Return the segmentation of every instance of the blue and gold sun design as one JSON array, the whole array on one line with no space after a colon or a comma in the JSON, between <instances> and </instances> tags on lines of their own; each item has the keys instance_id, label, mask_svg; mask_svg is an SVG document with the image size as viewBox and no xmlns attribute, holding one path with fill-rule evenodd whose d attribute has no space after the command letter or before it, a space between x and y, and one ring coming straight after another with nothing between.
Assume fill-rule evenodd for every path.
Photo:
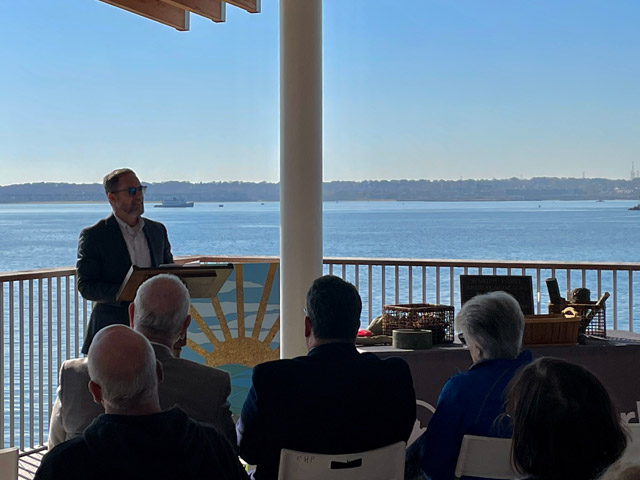
<instances>
[{"instance_id":1,"label":"blue and gold sun design","mask_svg":"<svg viewBox=\"0 0 640 480\"><path fill-rule=\"evenodd\" d=\"M243 404L251 384L251 371L256 364L279 358L280 343L279 338L280 321L279 316L279 269L277 263L263 264L235 264L233 272L224 284L216 297L209 299L193 299L190 312L192 321L188 331L186 348L182 350L181 357L228 371L231 376L232 392L229 399L233 413L239 413Z\"/></svg>"}]
</instances>

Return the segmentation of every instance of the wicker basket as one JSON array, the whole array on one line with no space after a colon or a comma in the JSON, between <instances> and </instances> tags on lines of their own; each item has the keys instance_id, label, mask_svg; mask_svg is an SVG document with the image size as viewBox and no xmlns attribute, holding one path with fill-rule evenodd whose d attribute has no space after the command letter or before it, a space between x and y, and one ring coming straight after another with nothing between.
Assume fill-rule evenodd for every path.
<instances>
[{"instance_id":1,"label":"wicker basket","mask_svg":"<svg viewBox=\"0 0 640 480\"><path fill-rule=\"evenodd\" d=\"M580 332L589 335L604 338L606 338L606 306L599 307L595 307L595 302L590 302L585 304L568 304L567 306L575 309L581 317Z\"/></svg>"},{"instance_id":2,"label":"wicker basket","mask_svg":"<svg viewBox=\"0 0 640 480\"><path fill-rule=\"evenodd\" d=\"M560 313L566 308L573 308L580 317L579 333L602 338L607 338L606 331L606 304L600 307L596 306L596 301L585 303L568 303L564 304L560 307L549 303L549 313Z\"/></svg>"},{"instance_id":3,"label":"wicker basket","mask_svg":"<svg viewBox=\"0 0 640 480\"><path fill-rule=\"evenodd\" d=\"M579 316L573 317L566 317L561 314L548 314L546 315L525 315L525 326L523 336L523 345L551 345L555 344L574 345L578 342L578 334L581 320Z\"/></svg>"},{"instance_id":4,"label":"wicker basket","mask_svg":"<svg viewBox=\"0 0 640 480\"><path fill-rule=\"evenodd\" d=\"M454 307L445 305L425 304L403 304L399 305L384 305L383 309L382 326L383 334L391 336L394 329L423 329L432 331L432 339L434 344L453 342L454 336Z\"/></svg>"}]
</instances>

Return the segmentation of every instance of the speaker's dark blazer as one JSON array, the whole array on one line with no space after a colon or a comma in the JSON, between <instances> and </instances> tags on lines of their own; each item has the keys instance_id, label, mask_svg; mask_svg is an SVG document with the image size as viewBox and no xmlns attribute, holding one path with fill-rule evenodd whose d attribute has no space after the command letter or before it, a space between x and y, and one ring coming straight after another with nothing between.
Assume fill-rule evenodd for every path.
<instances>
[{"instance_id":1,"label":"speaker's dark blazer","mask_svg":"<svg viewBox=\"0 0 640 480\"><path fill-rule=\"evenodd\" d=\"M116 302L116 295L132 264L126 244L117 221L113 214L93 225L82 230L79 238L77 264L76 263L78 289L84 298L95 302L85 336L82 352L86 354L94 335L103 327L113 324L129 324L127 309L129 302ZM157 266L161 264L172 263L173 259L166 229L163 224L144 218L144 232L150 252L151 266Z\"/></svg>"},{"instance_id":2,"label":"speaker's dark blazer","mask_svg":"<svg viewBox=\"0 0 640 480\"><path fill-rule=\"evenodd\" d=\"M243 407L241 418L238 424L239 451L242 458L249 463L257 466L254 478L262 480L277 480L280 452L284 448L315 453L356 453L381 447L400 441L407 441L414 425L416 414L415 392L409 367L402 358L390 358L383 360L370 353L359 354L354 344L332 343L318 346L310 351L307 356L269 362L258 365L253 370L253 384Z\"/></svg>"}]
</instances>

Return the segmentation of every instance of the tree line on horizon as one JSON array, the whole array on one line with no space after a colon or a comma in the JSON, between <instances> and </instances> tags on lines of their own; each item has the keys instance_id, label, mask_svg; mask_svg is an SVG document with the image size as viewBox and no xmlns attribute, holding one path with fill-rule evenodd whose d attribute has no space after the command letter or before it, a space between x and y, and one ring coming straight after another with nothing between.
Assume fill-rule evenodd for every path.
<instances>
[{"instance_id":1,"label":"tree line on horizon","mask_svg":"<svg viewBox=\"0 0 640 480\"><path fill-rule=\"evenodd\" d=\"M640 196L640 177L629 180L617 180L598 178L573 178L540 177L528 179L513 178L507 179L477 180L391 180L335 181L323 183L323 200L328 201L492 201L543 200L637 200ZM224 182L194 183L183 181L168 181L149 184L145 197L147 201L153 202L176 197L195 202L232 202L279 201L279 183L234 181ZM93 202L106 200L102 184L48 183L47 182L0 186L0 203L47 202L65 201L70 202Z\"/></svg>"}]
</instances>

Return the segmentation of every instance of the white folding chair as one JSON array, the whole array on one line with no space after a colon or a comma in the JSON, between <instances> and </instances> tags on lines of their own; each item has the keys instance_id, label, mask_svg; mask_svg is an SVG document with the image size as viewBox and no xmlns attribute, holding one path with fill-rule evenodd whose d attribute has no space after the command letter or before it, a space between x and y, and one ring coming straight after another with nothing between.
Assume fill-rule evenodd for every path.
<instances>
[{"instance_id":1,"label":"white folding chair","mask_svg":"<svg viewBox=\"0 0 640 480\"><path fill-rule=\"evenodd\" d=\"M619 462L636 463L636 464L640 463L640 423L628 423L623 426L629 431L630 435L628 441L627 446Z\"/></svg>"},{"instance_id":2,"label":"white folding chair","mask_svg":"<svg viewBox=\"0 0 640 480\"><path fill-rule=\"evenodd\" d=\"M5 480L18 480L18 448L8 448L0 450L0 479Z\"/></svg>"},{"instance_id":3,"label":"white folding chair","mask_svg":"<svg viewBox=\"0 0 640 480\"><path fill-rule=\"evenodd\" d=\"M496 438L470 435L464 435L455 470L455 477L459 478L463 476L471 476L483 478L502 479L511 479L518 478L520 475L515 472L511 463L511 439Z\"/></svg>"},{"instance_id":4,"label":"white folding chair","mask_svg":"<svg viewBox=\"0 0 640 480\"><path fill-rule=\"evenodd\" d=\"M332 455L301 452L285 449L281 449L278 480L402 480L404 476L404 469L406 442L399 442L389 446L361 453Z\"/></svg>"}]
</instances>

